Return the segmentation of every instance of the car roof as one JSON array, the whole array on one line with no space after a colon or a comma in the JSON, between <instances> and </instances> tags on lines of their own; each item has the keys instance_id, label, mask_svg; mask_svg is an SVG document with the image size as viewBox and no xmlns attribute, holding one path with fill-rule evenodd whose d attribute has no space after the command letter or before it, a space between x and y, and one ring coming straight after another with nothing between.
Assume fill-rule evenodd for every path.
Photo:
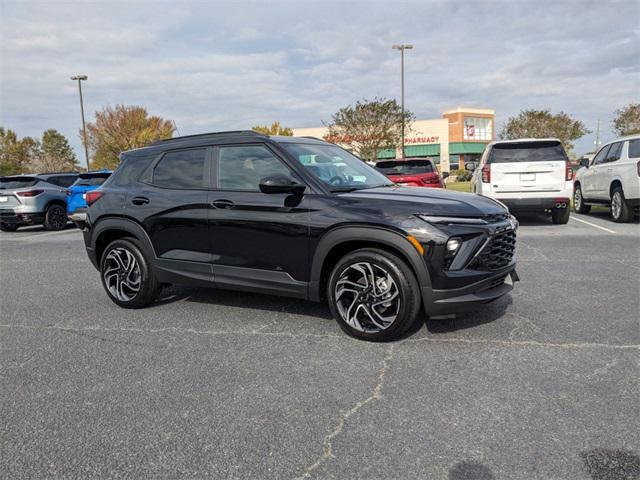
<instances>
[{"instance_id":1,"label":"car roof","mask_svg":"<svg viewBox=\"0 0 640 480\"><path fill-rule=\"evenodd\" d=\"M418 161L433 162L435 161L431 158L425 157L404 157L406 158L388 159L381 159L376 163L391 162L395 162L414 161Z\"/></svg>"},{"instance_id":2,"label":"car roof","mask_svg":"<svg viewBox=\"0 0 640 480\"><path fill-rule=\"evenodd\" d=\"M329 143L314 137L272 136L265 135L251 130L239 130L237 131L225 131L175 137L154 142L144 147L123 152L129 155L144 155L163 151L170 148L185 147L204 146L219 142L226 142L230 140L241 142L249 142L257 140L268 140L279 143L327 144Z\"/></svg>"},{"instance_id":3,"label":"car roof","mask_svg":"<svg viewBox=\"0 0 640 480\"><path fill-rule=\"evenodd\" d=\"M488 146L492 146L498 144L526 143L541 142L557 142L562 143L558 138L518 138L520 139L499 140L495 140L488 144Z\"/></svg>"}]
</instances>

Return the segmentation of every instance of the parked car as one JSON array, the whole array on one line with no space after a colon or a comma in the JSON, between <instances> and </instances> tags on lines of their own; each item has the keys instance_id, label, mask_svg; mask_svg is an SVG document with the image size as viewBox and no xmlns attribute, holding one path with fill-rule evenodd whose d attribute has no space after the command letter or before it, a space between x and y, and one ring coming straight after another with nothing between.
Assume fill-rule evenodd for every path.
<instances>
[{"instance_id":1,"label":"parked car","mask_svg":"<svg viewBox=\"0 0 640 480\"><path fill-rule=\"evenodd\" d=\"M491 142L485 150L478 165L470 163L464 167L474 171L471 182L471 188L474 193L493 198L506 205L513 212L540 212L549 213L554 224L567 224L570 214L570 200L573 193L572 172L571 164L559 139L517 139Z\"/></svg>"},{"instance_id":2,"label":"parked car","mask_svg":"<svg viewBox=\"0 0 640 480\"><path fill-rule=\"evenodd\" d=\"M43 224L47 230L60 230L65 228L67 224L66 206L67 202L66 189L77 180L78 174L74 172L54 173L0 177L0 230L7 232L15 231L22 226Z\"/></svg>"},{"instance_id":3,"label":"parked car","mask_svg":"<svg viewBox=\"0 0 640 480\"><path fill-rule=\"evenodd\" d=\"M574 207L577 213L589 213L591 205L600 204L610 205L611 215L615 222L626 222L632 219L634 213L640 206L640 134L630 137L622 138L606 144L598 151L591 162L583 160L574 180Z\"/></svg>"},{"instance_id":4,"label":"parked car","mask_svg":"<svg viewBox=\"0 0 640 480\"><path fill-rule=\"evenodd\" d=\"M395 183L399 185L421 187L444 188L444 181L443 176L439 174L435 163L432 159L422 158L408 158L404 159L399 159L380 161L376 163L376 169L382 173Z\"/></svg>"},{"instance_id":5,"label":"parked car","mask_svg":"<svg viewBox=\"0 0 640 480\"><path fill-rule=\"evenodd\" d=\"M87 192L87 218L83 231L88 257L98 270L109 299L124 308L138 308L151 304L165 284L187 284L290 296L318 301L325 299L340 326L352 336L369 340L388 340L406 332L415 322L422 306L430 316L461 309L477 308L508 293L517 279L515 249L517 222L500 203L478 195L440 190L399 186L342 148L317 139L290 137L268 137L249 130L173 138L121 154L121 165L99 189ZM335 176L325 181L309 159L313 157L338 165Z\"/></svg>"},{"instance_id":6,"label":"parked car","mask_svg":"<svg viewBox=\"0 0 640 480\"><path fill-rule=\"evenodd\" d=\"M87 207L86 200L86 193L100 187L104 182L110 176L112 172L108 170L100 170L98 171L80 173L75 182L71 185L67 191L67 215L70 220L77 222L84 221Z\"/></svg>"}]
</instances>

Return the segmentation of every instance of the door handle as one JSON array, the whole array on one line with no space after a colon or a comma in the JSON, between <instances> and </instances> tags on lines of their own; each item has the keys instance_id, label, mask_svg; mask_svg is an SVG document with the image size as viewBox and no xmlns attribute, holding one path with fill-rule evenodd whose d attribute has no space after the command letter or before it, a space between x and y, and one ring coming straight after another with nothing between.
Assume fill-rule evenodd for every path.
<instances>
[{"instance_id":1,"label":"door handle","mask_svg":"<svg viewBox=\"0 0 640 480\"><path fill-rule=\"evenodd\" d=\"M144 205L149 203L151 201L146 197L139 196L137 197L132 198L131 202L135 205Z\"/></svg>"},{"instance_id":2,"label":"door handle","mask_svg":"<svg viewBox=\"0 0 640 480\"><path fill-rule=\"evenodd\" d=\"M224 209L233 208L234 204L232 201L223 199L219 199L212 202L211 205L215 207L215 208Z\"/></svg>"}]
</instances>

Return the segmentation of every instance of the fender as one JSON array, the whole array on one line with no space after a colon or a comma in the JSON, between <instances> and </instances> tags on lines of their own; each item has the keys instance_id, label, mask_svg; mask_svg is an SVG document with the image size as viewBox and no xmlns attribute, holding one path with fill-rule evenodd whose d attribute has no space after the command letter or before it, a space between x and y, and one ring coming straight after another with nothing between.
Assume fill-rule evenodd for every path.
<instances>
[{"instance_id":1,"label":"fender","mask_svg":"<svg viewBox=\"0 0 640 480\"><path fill-rule=\"evenodd\" d=\"M142 245L145 255L149 258L157 259L152 243L145 230L136 221L123 217L102 217L91 228L90 232L91 237L89 243L90 247L87 247L89 255L95 266L100 262L96 257L96 241L104 231L117 229L125 231L138 240Z\"/></svg>"},{"instance_id":2,"label":"fender","mask_svg":"<svg viewBox=\"0 0 640 480\"><path fill-rule=\"evenodd\" d=\"M386 245L400 252L409 263L417 277L418 283L421 289L426 287L430 289L431 283L424 260L412 244L404 236L397 232L383 228L363 226L345 226L336 228L323 235L314 253L311 268L309 287L309 300L319 301L321 297L320 287L322 270L326 257L335 246L348 241L369 241Z\"/></svg>"}]
</instances>

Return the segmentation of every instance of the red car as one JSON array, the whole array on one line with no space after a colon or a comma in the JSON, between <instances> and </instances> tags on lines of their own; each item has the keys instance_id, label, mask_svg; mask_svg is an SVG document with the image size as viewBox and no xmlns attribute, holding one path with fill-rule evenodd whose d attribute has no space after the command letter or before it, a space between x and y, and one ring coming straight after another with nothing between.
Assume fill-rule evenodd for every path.
<instances>
[{"instance_id":1,"label":"red car","mask_svg":"<svg viewBox=\"0 0 640 480\"><path fill-rule=\"evenodd\" d=\"M376 163L376 169L382 173L395 183L406 186L413 186L437 188L445 188L443 176L440 175L433 160L422 158L407 158L400 159L380 161Z\"/></svg>"}]
</instances>

